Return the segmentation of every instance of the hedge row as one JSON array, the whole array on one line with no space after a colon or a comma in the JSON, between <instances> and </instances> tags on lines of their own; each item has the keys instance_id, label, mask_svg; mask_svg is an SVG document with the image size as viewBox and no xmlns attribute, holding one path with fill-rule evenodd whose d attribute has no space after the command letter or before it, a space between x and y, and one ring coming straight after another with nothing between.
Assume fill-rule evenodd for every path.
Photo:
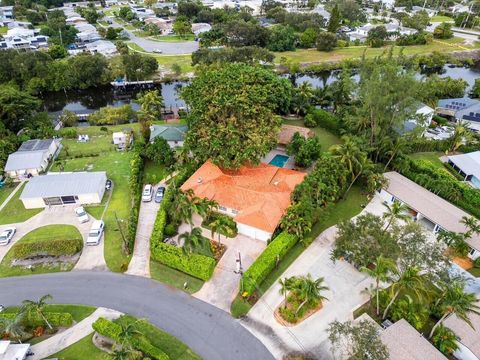
<instances>
[{"instance_id":1,"label":"hedge row","mask_svg":"<svg viewBox=\"0 0 480 360\"><path fill-rule=\"evenodd\" d=\"M143 143L137 141L132 151L133 154L130 163L131 170L129 180L129 187L132 204L131 203L132 210L130 213L127 230L127 237L129 252L133 251L138 221L139 211L141 200L143 177L144 162L141 155L144 145Z\"/></svg>"},{"instance_id":2,"label":"hedge row","mask_svg":"<svg viewBox=\"0 0 480 360\"><path fill-rule=\"evenodd\" d=\"M243 274L241 282L241 289L251 295L256 289L265 279L275 267L278 261L282 259L289 250L297 243L298 239L296 236L283 232L282 232L273 240L270 243L260 256L255 261Z\"/></svg>"},{"instance_id":3,"label":"hedge row","mask_svg":"<svg viewBox=\"0 0 480 360\"><path fill-rule=\"evenodd\" d=\"M152 249L151 254L152 259L172 268L176 269L185 273L206 281L212 276L216 263L215 259L210 257L194 253L190 254L185 254L181 248L167 244L163 243L157 243L155 247Z\"/></svg>"},{"instance_id":4,"label":"hedge row","mask_svg":"<svg viewBox=\"0 0 480 360\"><path fill-rule=\"evenodd\" d=\"M39 255L56 256L71 256L81 251L83 247L83 243L82 239L79 238L75 239L40 239L33 242L18 242L12 249L14 259L23 259Z\"/></svg>"},{"instance_id":5,"label":"hedge row","mask_svg":"<svg viewBox=\"0 0 480 360\"><path fill-rule=\"evenodd\" d=\"M170 357L158 348L154 346L143 336L139 335L131 337L131 343L134 348L140 351L149 357L153 359L160 360L168 360ZM92 324L92 328L98 333L111 339L117 342L121 342L123 339L119 338L122 331L121 326L111 321L101 317Z\"/></svg>"},{"instance_id":6,"label":"hedge row","mask_svg":"<svg viewBox=\"0 0 480 360\"><path fill-rule=\"evenodd\" d=\"M52 327L68 327L72 326L73 322L73 316L69 313L65 313L45 312L44 314L46 318ZM41 326L46 326L44 319L39 315L35 313L27 313L23 319L24 326L28 327L33 328ZM5 313L0 315L0 319L15 319L18 313Z\"/></svg>"}]
</instances>

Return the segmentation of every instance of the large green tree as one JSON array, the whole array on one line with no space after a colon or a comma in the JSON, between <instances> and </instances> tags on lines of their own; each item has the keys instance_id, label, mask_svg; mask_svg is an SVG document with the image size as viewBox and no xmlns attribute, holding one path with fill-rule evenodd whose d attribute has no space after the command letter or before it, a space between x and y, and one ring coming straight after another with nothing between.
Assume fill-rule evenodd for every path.
<instances>
[{"instance_id":1,"label":"large green tree","mask_svg":"<svg viewBox=\"0 0 480 360\"><path fill-rule=\"evenodd\" d=\"M225 168L239 168L242 164L249 163L257 164L264 155L275 146L281 122L279 118L275 116L275 112L286 111L289 107L292 90L291 85L287 79L279 78L270 70L257 66L252 66L244 64L230 64L211 68L199 74L193 81L191 85L184 89L182 95L191 111L188 117L189 129L186 140L186 144L198 160L203 161L210 159L216 164Z\"/></svg>"},{"instance_id":2,"label":"large green tree","mask_svg":"<svg viewBox=\"0 0 480 360\"><path fill-rule=\"evenodd\" d=\"M36 98L23 91L19 90L15 85L0 85L0 120L6 128L12 131L17 131L21 128L22 122L24 122L25 118L32 116L39 107L41 102Z\"/></svg>"}]
</instances>

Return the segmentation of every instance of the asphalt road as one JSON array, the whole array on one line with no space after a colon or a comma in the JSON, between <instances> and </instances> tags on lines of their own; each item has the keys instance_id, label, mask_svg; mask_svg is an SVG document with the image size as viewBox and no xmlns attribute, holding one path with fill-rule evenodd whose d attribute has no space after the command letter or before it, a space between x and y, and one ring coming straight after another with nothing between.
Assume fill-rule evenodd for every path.
<instances>
[{"instance_id":1,"label":"asphalt road","mask_svg":"<svg viewBox=\"0 0 480 360\"><path fill-rule=\"evenodd\" d=\"M266 360L274 358L261 342L227 313L213 306L192 297L176 289L168 287L150 279L107 272L76 271L72 272L6 278L0 279L0 304L8 306L18 305L23 299L36 299L45 294L53 295L53 303L82 304L111 308L141 318L145 318L155 325L180 339L206 360L246 360L257 359Z\"/></svg>"}]
</instances>

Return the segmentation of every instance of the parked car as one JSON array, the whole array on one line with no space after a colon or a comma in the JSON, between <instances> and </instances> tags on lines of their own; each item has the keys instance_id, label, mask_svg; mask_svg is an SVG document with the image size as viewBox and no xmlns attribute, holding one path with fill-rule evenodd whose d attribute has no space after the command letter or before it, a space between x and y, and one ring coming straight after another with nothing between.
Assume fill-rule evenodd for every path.
<instances>
[{"instance_id":1,"label":"parked car","mask_svg":"<svg viewBox=\"0 0 480 360\"><path fill-rule=\"evenodd\" d=\"M89 217L83 206L76 208L75 211L76 214L80 223L84 223L89 221Z\"/></svg>"},{"instance_id":2,"label":"parked car","mask_svg":"<svg viewBox=\"0 0 480 360\"><path fill-rule=\"evenodd\" d=\"M87 238L86 245L98 245L100 242L105 226L103 220L97 220L93 222Z\"/></svg>"},{"instance_id":3,"label":"parked car","mask_svg":"<svg viewBox=\"0 0 480 360\"><path fill-rule=\"evenodd\" d=\"M153 52L156 53L161 54L164 52L160 49L154 49Z\"/></svg>"},{"instance_id":4,"label":"parked car","mask_svg":"<svg viewBox=\"0 0 480 360\"><path fill-rule=\"evenodd\" d=\"M14 227L7 227L9 228L5 228L0 235L0 245L8 245L16 232L16 228Z\"/></svg>"},{"instance_id":5,"label":"parked car","mask_svg":"<svg viewBox=\"0 0 480 360\"><path fill-rule=\"evenodd\" d=\"M148 184L146 185L145 186L142 195L142 201L145 202L149 202L152 200L153 194L153 189L152 185Z\"/></svg>"},{"instance_id":6,"label":"parked car","mask_svg":"<svg viewBox=\"0 0 480 360\"><path fill-rule=\"evenodd\" d=\"M110 190L112 186L112 181L108 179L107 180L105 185L105 189L108 190Z\"/></svg>"},{"instance_id":7,"label":"parked car","mask_svg":"<svg viewBox=\"0 0 480 360\"><path fill-rule=\"evenodd\" d=\"M0 304L0 312L3 312L5 310L5 306Z\"/></svg>"},{"instance_id":8,"label":"parked car","mask_svg":"<svg viewBox=\"0 0 480 360\"><path fill-rule=\"evenodd\" d=\"M155 195L154 201L157 203L160 203L164 197L165 187L159 187L156 192Z\"/></svg>"}]
</instances>

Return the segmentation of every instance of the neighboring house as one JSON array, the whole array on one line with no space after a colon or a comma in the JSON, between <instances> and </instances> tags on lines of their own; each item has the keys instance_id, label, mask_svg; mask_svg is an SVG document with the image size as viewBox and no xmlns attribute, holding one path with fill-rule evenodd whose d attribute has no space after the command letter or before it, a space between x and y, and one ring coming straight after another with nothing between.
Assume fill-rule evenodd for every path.
<instances>
[{"instance_id":1,"label":"neighboring house","mask_svg":"<svg viewBox=\"0 0 480 360\"><path fill-rule=\"evenodd\" d=\"M196 196L216 201L219 205L219 212L231 216L237 224L238 232L251 238L266 241L270 239L291 201L291 195L296 185L302 182L307 174L262 163L257 166L244 166L235 171L222 169L207 160L181 187L183 191L191 189Z\"/></svg>"},{"instance_id":2,"label":"neighboring house","mask_svg":"<svg viewBox=\"0 0 480 360\"><path fill-rule=\"evenodd\" d=\"M20 50L36 50L40 48L48 47L48 36L40 35L39 30L28 29L20 27L15 27L15 28L8 30L7 34L3 35L3 40L0 41L0 49L8 49L8 48Z\"/></svg>"},{"instance_id":3,"label":"neighboring house","mask_svg":"<svg viewBox=\"0 0 480 360\"><path fill-rule=\"evenodd\" d=\"M466 122L469 128L474 131L480 131L480 101L478 100L467 98L454 98L450 99L442 99L438 101L438 105L435 112L439 115L447 117L457 122L462 121Z\"/></svg>"},{"instance_id":4,"label":"neighboring house","mask_svg":"<svg viewBox=\"0 0 480 360\"><path fill-rule=\"evenodd\" d=\"M46 175L35 177L28 181L20 197L26 209L41 208L49 206L71 204L96 204L101 203L105 190L105 184L107 179L106 172L74 172L70 173L50 173Z\"/></svg>"},{"instance_id":5,"label":"neighboring house","mask_svg":"<svg viewBox=\"0 0 480 360\"><path fill-rule=\"evenodd\" d=\"M167 34L171 32L172 30L173 24L173 20L168 18L167 19L163 18L151 17L144 20L145 24L153 24L157 26L160 30L162 34Z\"/></svg>"},{"instance_id":6,"label":"neighboring house","mask_svg":"<svg viewBox=\"0 0 480 360\"><path fill-rule=\"evenodd\" d=\"M409 208L409 212L413 219L429 230L436 233L442 230L450 231L460 233L466 233L468 229L461 221L463 217L470 217L469 214L429 191L400 174L396 172L388 172L383 175L388 181L388 186L380 191L380 195L386 204L391 204L396 201L403 203ZM474 260L480 256L480 236L476 234L466 240L470 248L469 257Z\"/></svg>"},{"instance_id":7,"label":"neighboring house","mask_svg":"<svg viewBox=\"0 0 480 360\"><path fill-rule=\"evenodd\" d=\"M480 188L480 151L476 151L470 153L458 155L448 156L448 162L454 169L458 171L460 175L464 177L464 181L468 181L472 186L476 188Z\"/></svg>"},{"instance_id":8,"label":"neighboring house","mask_svg":"<svg viewBox=\"0 0 480 360\"><path fill-rule=\"evenodd\" d=\"M152 125L150 128L151 132L150 137L150 142L153 142L155 138L160 137L166 140L170 147L173 148L178 147L182 147L183 145L188 127L185 125L165 126L167 125Z\"/></svg>"},{"instance_id":9,"label":"neighboring house","mask_svg":"<svg viewBox=\"0 0 480 360\"><path fill-rule=\"evenodd\" d=\"M30 344L15 344L8 340L0 340L0 360L24 360L27 358L27 354L30 348Z\"/></svg>"},{"instance_id":10,"label":"neighboring house","mask_svg":"<svg viewBox=\"0 0 480 360\"><path fill-rule=\"evenodd\" d=\"M388 327L380 333L381 340L388 349L390 360L447 360L447 358L439 351L413 327L404 319L401 319Z\"/></svg>"},{"instance_id":11,"label":"neighboring house","mask_svg":"<svg viewBox=\"0 0 480 360\"><path fill-rule=\"evenodd\" d=\"M212 26L210 24L206 23L193 23L192 26L192 32L197 36L202 33L210 31L212 28Z\"/></svg>"},{"instance_id":12,"label":"neighboring house","mask_svg":"<svg viewBox=\"0 0 480 360\"><path fill-rule=\"evenodd\" d=\"M107 57L114 55L117 53L117 49L115 44L113 42L106 40L98 40L93 42L85 44L86 50L93 54L98 53L103 55Z\"/></svg>"},{"instance_id":13,"label":"neighboring house","mask_svg":"<svg viewBox=\"0 0 480 360\"><path fill-rule=\"evenodd\" d=\"M278 144L282 145L286 145L291 142L292 139L295 133L299 132L298 133L305 138L310 138L315 136L315 133L311 129L304 127L289 125L282 125L278 136Z\"/></svg>"},{"instance_id":14,"label":"neighboring house","mask_svg":"<svg viewBox=\"0 0 480 360\"><path fill-rule=\"evenodd\" d=\"M405 133L410 132L417 128L420 125L424 130L431 124L432 120L435 110L424 103L418 102L415 106L416 109L415 114L415 118L405 121L403 129L400 129L400 133Z\"/></svg>"},{"instance_id":15,"label":"neighboring house","mask_svg":"<svg viewBox=\"0 0 480 360\"><path fill-rule=\"evenodd\" d=\"M454 314L450 315L444 322L443 325L453 331L458 339L456 344L460 347L453 354L456 359L463 360L480 360L480 316L474 313L469 312L468 317L472 324L473 328L466 322Z\"/></svg>"},{"instance_id":16,"label":"neighboring house","mask_svg":"<svg viewBox=\"0 0 480 360\"><path fill-rule=\"evenodd\" d=\"M56 152L59 146L56 140L52 139L47 140L30 140L23 143L17 151L9 155L4 170L8 176L14 179L25 176L32 175L37 175L46 170L50 161Z\"/></svg>"},{"instance_id":17,"label":"neighboring house","mask_svg":"<svg viewBox=\"0 0 480 360\"><path fill-rule=\"evenodd\" d=\"M367 37L370 30L379 26L384 26L388 33L392 34L405 35L409 35L416 34L417 30L410 28L404 27L394 23L390 23L378 25L368 23L364 25L357 28L351 32L347 32L346 34L352 42L357 39L361 41L365 41ZM389 38L395 39L397 35L393 35Z\"/></svg>"},{"instance_id":18,"label":"neighboring house","mask_svg":"<svg viewBox=\"0 0 480 360\"><path fill-rule=\"evenodd\" d=\"M127 145L127 141L128 143L128 147L133 141L133 130L131 129L124 129L120 132L114 132L112 135L112 141L114 145L117 145L118 149L124 149Z\"/></svg>"}]
</instances>

